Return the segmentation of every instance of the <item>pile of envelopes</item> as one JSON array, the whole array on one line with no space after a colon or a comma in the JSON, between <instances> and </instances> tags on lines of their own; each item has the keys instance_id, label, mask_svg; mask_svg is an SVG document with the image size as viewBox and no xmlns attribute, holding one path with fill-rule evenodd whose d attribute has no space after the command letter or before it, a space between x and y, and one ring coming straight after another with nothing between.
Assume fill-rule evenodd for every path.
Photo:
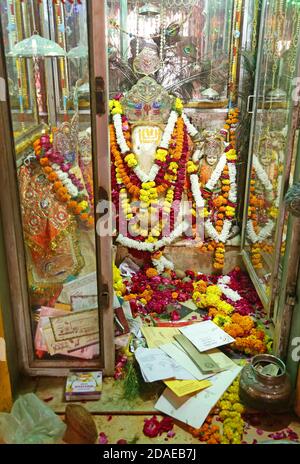
<instances>
[{"instance_id":1,"label":"pile of envelopes","mask_svg":"<svg viewBox=\"0 0 300 464\"><path fill-rule=\"evenodd\" d=\"M218 348L233 342L233 338L211 321L198 322L184 327L142 327L142 332L147 342L148 348L139 347L135 352L135 356L141 370L142 376L147 383L161 380L165 383L166 388L154 407L158 410L197 429L202 425L210 411L214 406L242 369Z\"/></svg>"}]
</instances>

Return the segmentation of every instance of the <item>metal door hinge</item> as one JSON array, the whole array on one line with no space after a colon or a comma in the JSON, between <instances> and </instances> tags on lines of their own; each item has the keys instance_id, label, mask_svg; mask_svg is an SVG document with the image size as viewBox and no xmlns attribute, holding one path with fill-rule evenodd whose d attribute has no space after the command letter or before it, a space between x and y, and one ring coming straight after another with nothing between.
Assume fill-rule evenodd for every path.
<instances>
[{"instance_id":1,"label":"metal door hinge","mask_svg":"<svg viewBox=\"0 0 300 464\"><path fill-rule=\"evenodd\" d=\"M100 308L102 310L108 308L109 304L109 296L110 298L109 288L107 284L102 284L99 298Z\"/></svg>"},{"instance_id":2,"label":"metal door hinge","mask_svg":"<svg viewBox=\"0 0 300 464\"><path fill-rule=\"evenodd\" d=\"M105 84L104 80L101 76L97 76L96 78L95 76L95 92L96 110L96 114L99 115L104 115L106 112L106 107L105 88Z\"/></svg>"},{"instance_id":3,"label":"metal door hinge","mask_svg":"<svg viewBox=\"0 0 300 464\"><path fill-rule=\"evenodd\" d=\"M288 294L286 298L286 305L291 306L289 307L294 307L296 304L296 298L295 294Z\"/></svg>"}]
</instances>

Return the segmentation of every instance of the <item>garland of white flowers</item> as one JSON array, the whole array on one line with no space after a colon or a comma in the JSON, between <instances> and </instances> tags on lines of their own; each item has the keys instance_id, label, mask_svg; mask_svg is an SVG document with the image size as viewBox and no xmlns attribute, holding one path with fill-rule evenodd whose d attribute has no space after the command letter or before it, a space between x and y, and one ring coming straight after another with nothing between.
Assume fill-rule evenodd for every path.
<instances>
[{"instance_id":1,"label":"garland of white flowers","mask_svg":"<svg viewBox=\"0 0 300 464\"><path fill-rule=\"evenodd\" d=\"M218 279L217 285L225 296L231 300L231 301L236 302L242 299L238 292L230 288L229 285L231 280L229 276L223 276Z\"/></svg>"},{"instance_id":2,"label":"garland of white flowers","mask_svg":"<svg viewBox=\"0 0 300 464\"><path fill-rule=\"evenodd\" d=\"M59 181L61 181L63 185L67 190L69 195L73 198L77 198L79 194L79 192L78 188L74 185L67 172L62 171L59 165L55 163L51 164L50 165L56 173L58 177Z\"/></svg>"},{"instance_id":3,"label":"garland of white flowers","mask_svg":"<svg viewBox=\"0 0 300 464\"><path fill-rule=\"evenodd\" d=\"M273 186L269 179L268 175L267 174L261 165L256 155L254 153L253 160L253 166L257 176L260 181L264 187L266 191L271 192L273 191Z\"/></svg>"},{"instance_id":4,"label":"garland of white flowers","mask_svg":"<svg viewBox=\"0 0 300 464\"><path fill-rule=\"evenodd\" d=\"M198 131L195 127L190 121L187 115L186 115L183 111L182 116L183 119L188 133L191 137L195 137L198 133Z\"/></svg>"},{"instance_id":5,"label":"garland of white flowers","mask_svg":"<svg viewBox=\"0 0 300 464\"><path fill-rule=\"evenodd\" d=\"M210 178L206 184L205 188L209 190L213 190L215 186L219 180L225 167L227 162L226 153L224 153L220 158L220 159Z\"/></svg>"},{"instance_id":6,"label":"garland of white flowers","mask_svg":"<svg viewBox=\"0 0 300 464\"><path fill-rule=\"evenodd\" d=\"M153 243L145 242L140 242L134 239L132 239L121 234L118 235L117 241L124 246L129 248L133 248L140 251L146 251L152 253L166 246L171 244L174 240L181 236L189 227L191 225L187 221L183 221L182 223L178 225L170 235L159 240Z\"/></svg>"},{"instance_id":7,"label":"garland of white flowers","mask_svg":"<svg viewBox=\"0 0 300 464\"><path fill-rule=\"evenodd\" d=\"M174 264L169 260L163 256L160 256L158 259L154 258L152 258L152 262L154 267L157 269L158 273L162 273L164 270L165 269L174 270Z\"/></svg>"},{"instance_id":8,"label":"garland of white flowers","mask_svg":"<svg viewBox=\"0 0 300 464\"><path fill-rule=\"evenodd\" d=\"M247 231L248 237L252 243L260 243L264 241L271 236L275 225L275 222L271 219L261 228L258 234L255 232L252 219L247 220ZM260 181L264 188L268 193L273 192L273 186L266 172L259 161L257 156L254 153L253 158L253 167L256 173L257 177ZM279 208L279 201L281 189L282 181L282 175L278 177L277 194L274 203L275 207Z\"/></svg>"},{"instance_id":9,"label":"garland of white flowers","mask_svg":"<svg viewBox=\"0 0 300 464\"><path fill-rule=\"evenodd\" d=\"M199 185L199 178L197 174L191 174L190 177L191 189L196 205L197 208L204 208L205 204Z\"/></svg>"},{"instance_id":10,"label":"garland of white flowers","mask_svg":"<svg viewBox=\"0 0 300 464\"><path fill-rule=\"evenodd\" d=\"M131 152L123 133L122 124L122 118L121 114L113 114L113 121L116 134L116 139L119 146L120 150L123 155L127 153ZM159 148L169 149L170 140L179 116L176 111L172 110L169 116L167 124L163 133ZM141 182L144 183L155 180L160 168L156 163L151 168L149 174L144 173L138 164L132 169Z\"/></svg>"},{"instance_id":11,"label":"garland of white flowers","mask_svg":"<svg viewBox=\"0 0 300 464\"><path fill-rule=\"evenodd\" d=\"M222 230L220 234L217 232L214 226L210 220L211 219L207 219L205 222L205 229L207 234L210 238L216 242L220 242L225 244L228 239L230 232L232 224L232 221L226 218L224 221Z\"/></svg>"},{"instance_id":12,"label":"garland of white flowers","mask_svg":"<svg viewBox=\"0 0 300 464\"><path fill-rule=\"evenodd\" d=\"M228 170L230 182L230 189L228 199L230 202L235 203L237 202L237 185L236 181L237 171L235 163L228 162Z\"/></svg>"},{"instance_id":13,"label":"garland of white flowers","mask_svg":"<svg viewBox=\"0 0 300 464\"><path fill-rule=\"evenodd\" d=\"M264 241L270 236L271 236L275 223L272 219L269 219L265 226L262 228L258 234L255 232L252 219L247 220L247 233L252 243L259 243Z\"/></svg>"},{"instance_id":14,"label":"garland of white flowers","mask_svg":"<svg viewBox=\"0 0 300 464\"><path fill-rule=\"evenodd\" d=\"M216 167L207 183L206 182L205 188L211 190L213 189L219 180L227 163L230 183L230 189L228 198L232 203L236 203L237 199L237 192L236 175L237 173L235 163L230 162L227 157L225 152L221 157ZM228 239L232 225L232 221L226 218L224 221L221 233L218 233L216 229L208 217L205 221L205 229L208 236L215 241L225 243ZM190 174L191 189L197 208L204 208L205 204L199 184L199 180L197 174Z\"/></svg>"}]
</instances>

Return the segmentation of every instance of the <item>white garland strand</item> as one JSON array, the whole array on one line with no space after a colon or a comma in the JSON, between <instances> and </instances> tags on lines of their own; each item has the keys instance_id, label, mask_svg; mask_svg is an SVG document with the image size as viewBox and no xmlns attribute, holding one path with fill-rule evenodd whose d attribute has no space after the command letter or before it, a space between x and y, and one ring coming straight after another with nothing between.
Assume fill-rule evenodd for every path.
<instances>
[{"instance_id":1,"label":"white garland strand","mask_svg":"<svg viewBox=\"0 0 300 464\"><path fill-rule=\"evenodd\" d=\"M64 172L61 170L59 165L55 163L54 162L51 166L54 171L55 171L57 175L59 180L62 182L63 186L67 189L68 193L72 198L76 198L79 194L79 192L78 188L74 185L72 181L69 177L68 173Z\"/></svg>"},{"instance_id":2,"label":"white garland strand","mask_svg":"<svg viewBox=\"0 0 300 464\"><path fill-rule=\"evenodd\" d=\"M228 162L228 168L230 183L230 189L228 198L230 202L235 203L237 202L237 187L236 180L237 172L235 163Z\"/></svg>"},{"instance_id":3,"label":"white garland strand","mask_svg":"<svg viewBox=\"0 0 300 464\"><path fill-rule=\"evenodd\" d=\"M236 176L237 172L235 164L227 160L226 152L221 157L217 165L205 187L210 190L213 189L219 180L227 163L228 167L230 184L230 189L228 198L232 203L236 203L237 199L237 193ZM219 242L226 243L230 234L232 225L232 221L226 218L224 221L222 230L220 234L219 234L209 218L205 220L205 229L208 236L214 241ZM199 185L199 180L197 174L190 174L191 189L197 208L204 208L205 204Z\"/></svg>"},{"instance_id":4,"label":"white garland strand","mask_svg":"<svg viewBox=\"0 0 300 464\"><path fill-rule=\"evenodd\" d=\"M165 269L174 270L174 264L169 260L163 256L162 256L158 259L152 259L152 262L154 266L157 270L159 274L163 272L164 270Z\"/></svg>"},{"instance_id":5,"label":"white garland strand","mask_svg":"<svg viewBox=\"0 0 300 464\"><path fill-rule=\"evenodd\" d=\"M204 208L205 204L204 200L202 196L201 190L199 184L199 179L197 174L191 174L190 179L191 185L191 189L196 205L197 208Z\"/></svg>"},{"instance_id":6,"label":"white garland strand","mask_svg":"<svg viewBox=\"0 0 300 464\"><path fill-rule=\"evenodd\" d=\"M140 242L134 239L129 238L124 236L123 234L119 234L117 241L124 246L128 248L132 248L141 251L145 251L152 252L156 251L165 246L169 245L176 239L182 235L188 228L190 224L186 220L184 222L178 225L170 235L161 239L154 243L144 242Z\"/></svg>"},{"instance_id":7,"label":"white garland strand","mask_svg":"<svg viewBox=\"0 0 300 464\"><path fill-rule=\"evenodd\" d=\"M267 192L273 191L273 186L269 179L268 175L267 174L261 165L256 155L254 153L253 160L253 166L258 178L263 186Z\"/></svg>"},{"instance_id":8,"label":"white garland strand","mask_svg":"<svg viewBox=\"0 0 300 464\"><path fill-rule=\"evenodd\" d=\"M217 165L212 174L205 187L210 190L214 190L213 189L219 180L225 167L227 162L227 158L225 152L221 157Z\"/></svg>"},{"instance_id":9,"label":"white garland strand","mask_svg":"<svg viewBox=\"0 0 300 464\"><path fill-rule=\"evenodd\" d=\"M242 299L242 298L237 291L231 289L228 285L230 284L230 280L231 280L229 276L222 276L222 277L218 279L217 285L225 296L231 300L231 301L236 302Z\"/></svg>"},{"instance_id":10,"label":"white garland strand","mask_svg":"<svg viewBox=\"0 0 300 464\"><path fill-rule=\"evenodd\" d=\"M271 219L269 219L266 225L262 228L258 234L255 232L252 220L248 220L247 223L247 233L252 243L262 242L272 234L273 229L275 225L275 222Z\"/></svg>"},{"instance_id":11,"label":"white garland strand","mask_svg":"<svg viewBox=\"0 0 300 464\"><path fill-rule=\"evenodd\" d=\"M168 149L171 138L173 132L178 118L178 113L174 110L170 113L166 128L165 129L160 143L160 147L163 148Z\"/></svg>"},{"instance_id":12,"label":"white garland strand","mask_svg":"<svg viewBox=\"0 0 300 464\"><path fill-rule=\"evenodd\" d=\"M183 120L185 124L188 133L191 137L195 137L198 133L198 131L195 127L190 121L189 117L183 111L182 116Z\"/></svg>"},{"instance_id":13,"label":"white garland strand","mask_svg":"<svg viewBox=\"0 0 300 464\"><path fill-rule=\"evenodd\" d=\"M223 227L221 232L220 234L218 233L209 218L205 222L205 229L207 233L208 236L213 240L217 242L221 242L225 244L228 239L230 232L232 224L231 220L225 219L224 222Z\"/></svg>"}]
</instances>

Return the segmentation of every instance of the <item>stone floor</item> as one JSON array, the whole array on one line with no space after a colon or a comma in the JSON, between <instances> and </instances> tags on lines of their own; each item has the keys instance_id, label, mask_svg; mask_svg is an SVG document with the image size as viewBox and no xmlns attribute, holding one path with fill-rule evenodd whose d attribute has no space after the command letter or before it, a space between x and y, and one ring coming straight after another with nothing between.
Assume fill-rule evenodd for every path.
<instances>
[{"instance_id":1,"label":"stone floor","mask_svg":"<svg viewBox=\"0 0 300 464\"><path fill-rule=\"evenodd\" d=\"M174 431L175 435L171 438L167 438L166 434L156 438L148 438L143 433L144 420L156 414L158 418L162 416L155 410L154 405L163 388L159 382L149 393L132 402L124 401L122 393L122 382L107 377L103 383L102 398L98 401L81 402L82 405L92 413L99 433L105 433L109 444L113 444L122 439L129 443L146 444L202 444L198 439L193 437L186 429L184 424L175 421ZM254 414L250 414L243 438L243 443L255 444L270 440L274 443L278 440L290 437L291 433L296 440L298 435L300 440L300 420L294 415L267 416ZM67 404L64 400L65 379L59 378L40 377L38 378L24 379L19 393L35 392L39 398L46 402L53 410L63 418L64 411Z\"/></svg>"}]
</instances>

